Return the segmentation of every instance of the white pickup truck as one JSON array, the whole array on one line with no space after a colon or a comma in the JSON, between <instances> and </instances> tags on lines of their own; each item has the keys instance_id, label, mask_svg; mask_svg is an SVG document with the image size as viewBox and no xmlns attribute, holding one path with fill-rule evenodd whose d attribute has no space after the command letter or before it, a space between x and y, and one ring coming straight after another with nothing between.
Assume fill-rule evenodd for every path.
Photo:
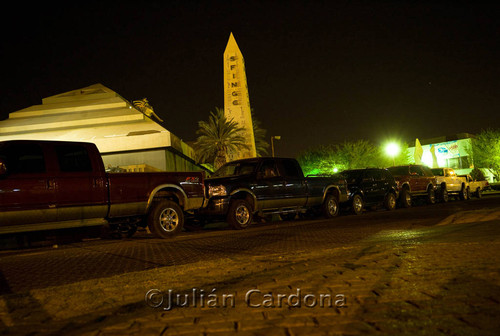
<instances>
[{"instance_id":1,"label":"white pickup truck","mask_svg":"<svg viewBox=\"0 0 500 336\"><path fill-rule=\"evenodd\" d=\"M470 199L470 189L466 178L458 176L452 168L433 168L432 171L435 176L436 177L439 195L442 202L447 202L449 199L449 195L457 196L462 200L466 200Z\"/></svg>"},{"instance_id":2,"label":"white pickup truck","mask_svg":"<svg viewBox=\"0 0 500 336\"><path fill-rule=\"evenodd\" d=\"M482 197L482 193L483 191L488 189L489 185L488 181L484 180L480 181L476 180L473 179L471 175L461 175L459 176L465 178L468 184L471 195L480 198Z\"/></svg>"}]
</instances>

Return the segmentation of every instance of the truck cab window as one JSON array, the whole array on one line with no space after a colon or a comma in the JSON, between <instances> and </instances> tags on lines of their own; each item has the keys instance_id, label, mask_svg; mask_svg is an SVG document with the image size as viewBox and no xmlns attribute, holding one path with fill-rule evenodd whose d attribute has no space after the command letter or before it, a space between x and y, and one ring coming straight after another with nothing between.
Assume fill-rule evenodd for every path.
<instances>
[{"instance_id":1,"label":"truck cab window","mask_svg":"<svg viewBox=\"0 0 500 336\"><path fill-rule=\"evenodd\" d=\"M281 160L279 163L279 167L280 175L288 177L303 177L303 174L301 168L292 160Z\"/></svg>"},{"instance_id":2,"label":"truck cab window","mask_svg":"<svg viewBox=\"0 0 500 336\"><path fill-rule=\"evenodd\" d=\"M383 172L379 170L374 170L372 171L367 171L367 177L372 177L374 181L384 181L385 179L385 175L381 173Z\"/></svg>"},{"instance_id":3,"label":"truck cab window","mask_svg":"<svg viewBox=\"0 0 500 336\"><path fill-rule=\"evenodd\" d=\"M422 167L416 166L411 166L410 169L410 174L417 176L424 176L424 174L421 168Z\"/></svg>"},{"instance_id":4,"label":"truck cab window","mask_svg":"<svg viewBox=\"0 0 500 336\"><path fill-rule=\"evenodd\" d=\"M261 176L264 178L269 178L274 177L278 175L276 171L275 165L273 161L264 161L260 169Z\"/></svg>"},{"instance_id":5,"label":"truck cab window","mask_svg":"<svg viewBox=\"0 0 500 336\"><path fill-rule=\"evenodd\" d=\"M7 172L12 174L21 173L43 173L46 171L43 150L38 144L14 144L3 149L0 153L0 156L2 156L6 162Z\"/></svg>"},{"instance_id":6,"label":"truck cab window","mask_svg":"<svg viewBox=\"0 0 500 336\"><path fill-rule=\"evenodd\" d=\"M92 171L92 165L87 151L85 147L77 145L62 145L55 147L60 169L63 172L87 172Z\"/></svg>"}]
</instances>

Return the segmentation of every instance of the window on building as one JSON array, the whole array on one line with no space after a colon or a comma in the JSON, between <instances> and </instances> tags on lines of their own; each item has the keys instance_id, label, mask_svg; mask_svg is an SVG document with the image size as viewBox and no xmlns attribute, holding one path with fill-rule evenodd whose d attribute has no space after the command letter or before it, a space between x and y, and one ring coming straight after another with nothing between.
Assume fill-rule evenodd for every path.
<instances>
[{"instance_id":1,"label":"window on building","mask_svg":"<svg viewBox=\"0 0 500 336\"><path fill-rule=\"evenodd\" d=\"M469 156L462 156L460 157L459 157L447 159L447 167L455 169L465 169L470 168L470 163Z\"/></svg>"}]
</instances>

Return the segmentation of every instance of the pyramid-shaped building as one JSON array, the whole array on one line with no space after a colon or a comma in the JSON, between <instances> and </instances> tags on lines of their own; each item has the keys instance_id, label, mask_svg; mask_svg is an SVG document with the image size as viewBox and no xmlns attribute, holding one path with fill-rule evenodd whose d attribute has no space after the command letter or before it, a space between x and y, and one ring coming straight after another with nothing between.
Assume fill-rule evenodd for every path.
<instances>
[{"instance_id":1,"label":"pyramid-shaped building","mask_svg":"<svg viewBox=\"0 0 500 336\"><path fill-rule=\"evenodd\" d=\"M0 122L0 141L19 139L58 140L91 142L96 144L102 155L106 167L111 168L120 167L129 171L189 171L205 169L194 162L194 150L155 121L137 109L125 99L110 89L100 84L90 86L49 97L43 99L41 105L35 105L9 114L9 118Z\"/></svg>"}]
</instances>

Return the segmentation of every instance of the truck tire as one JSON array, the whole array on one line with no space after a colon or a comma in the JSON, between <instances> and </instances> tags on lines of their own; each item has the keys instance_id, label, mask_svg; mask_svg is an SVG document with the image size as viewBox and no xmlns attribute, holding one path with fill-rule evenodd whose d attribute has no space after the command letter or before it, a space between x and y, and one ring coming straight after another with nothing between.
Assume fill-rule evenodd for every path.
<instances>
[{"instance_id":1,"label":"truck tire","mask_svg":"<svg viewBox=\"0 0 500 336\"><path fill-rule=\"evenodd\" d=\"M449 201L449 196L448 192L446 188L442 189L441 190L440 197L442 202L445 203Z\"/></svg>"},{"instance_id":2,"label":"truck tire","mask_svg":"<svg viewBox=\"0 0 500 336\"><path fill-rule=\"evenodd\" d=\"M475 193L477 198L482 198L482 193L481 188L478 187L476 191L476 193Z\"/></svg>"},{"instance_id":3,"label":"truck tire","mask_svg":"<svg viewBox=\"0 0 500 336\"><path fill-rule=\"evenodd\" d=\"M427 193L427 199L426 199L428 204L434 204L436 203L435 190L431 187L429 187Z\"/></svg>"},{"instance_id":4,"label":"truck tire","mask_svg":"<svg viewBox=\"0 0 500 336\"><path fill-rule=\"evenodd\" d=\"M467 198L467 189L463 186L459 193L459 196L460 200L466 200Z\"/></svg>"},{"instance_id":5,"label":"truck tire","mask_svg":"<svg viewBox=\"0 0 500 336\"><path fill-rule=\"evenodd\" d=\"M471 193L469 185L466 189L466 200L470 200L471 198Z\"/></svg>"},{"instance_id":6,"label":"truck tire","mask_svg":"<svg viewBox=\"0 0 500 336\"><path fill-rule=\"evenodd\" d=\"M412 201L411 194L409 190L405 188L403 188L400 194L400 206L403 208L407 208L411 207L412 203Z\"/></svg>"},{"instance_id":7,"label":"truck tire","mask_svg":"<svg viewBox=\"0 0 500 336\"><path fill-rule=\"evenodd\" d=\"M245 229L251 224L253 215L253 211L250 205L246 200L242 199L236 199L231 202L227 216L227 221L231 227L238 230Z\"/></svg>"},{"instance_id":8,"label":"truck tire","mask_svg":"<svg viewBox=\"0 0 500 336\"><path fill-rule=\"evenodd\" d=\"M322 208L323 215L327 218L332 218L338 216L339 212L339 202L336 196L335 196L331 194L327 194L325 199L323 203Z\"/></svg>"},{"instance_id":9,"label":"truck tire","mask_svg":"<svg viewBox=\"0 0 500 336\"><path fill-rule=\"evenodd\" d=\"M161 200L153 204L148 216L148 226L151 232L156 236L160 238L170 238L176 235L182 230L184 223L184 215L181 208L176 202L169 200Z\"/></svg>"},{"instance_id":10,"label":"truck tire","mask_svg":"<svg viewBox=\"0 0 500 336\"><path fill-rule=\"evenodd\" d=\"M394 193L393 192L389 192L386 196L384 202L384 207L389 211L391 211L395 209L396 207L396 197Z\"/></svg>"},{"instance_id":11,"label":"truck tire","mask_svg":"<svg viewBox=\"0 0 500 336\"><path fill-rule=\"evenodd\" d=\"M362 198L361 195L357 194L353 196L352 203L352 208L351 210L353 214L358 215L362 214L364 206L364 203Z\"/></svg>"}]
</instances>

